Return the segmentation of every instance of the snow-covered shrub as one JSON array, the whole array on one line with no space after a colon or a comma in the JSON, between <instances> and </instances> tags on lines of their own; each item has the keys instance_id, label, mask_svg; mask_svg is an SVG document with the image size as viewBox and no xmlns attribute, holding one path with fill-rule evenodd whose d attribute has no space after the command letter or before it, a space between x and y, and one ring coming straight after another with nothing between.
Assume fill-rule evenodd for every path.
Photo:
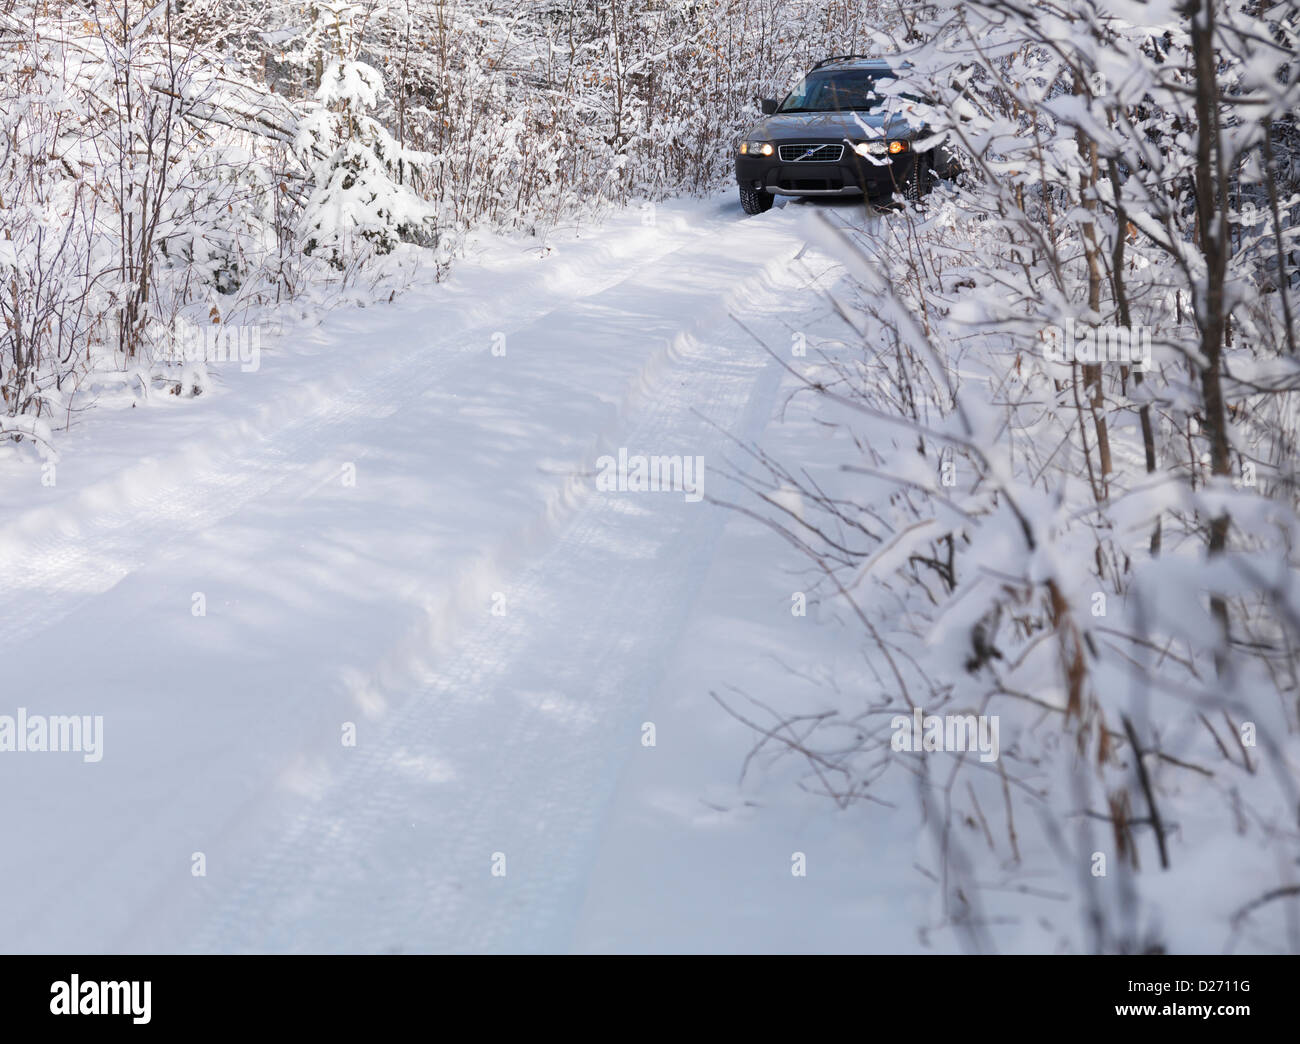
<instances>
[{"instance_id":1,"label":"snow-covered shrub","mask_svg":"<svg viewBox=\"0 0 1300 1044\"><path fill-rule=\"evenodd\" d=\"M84 101L58 71L64 59L59 39L48 34L30 10L7 11L0 42L0 273L0 435L48 441L47 419L60 414L74 385L78 361L105 300L94 279L112 260L92 226L104 204L84 179L75 148L79 129L85 118Z\"/></svg>"},{"instance_id":2,"label":"snow-covered shrub","mask_svg":"<svg viewBox=\"0 0 1300 1044\"><path fill-rule=\"evenodd\" d=\"M4 329L0 331L0 373L5 415L67 419L77 397L93 396L98 373L138 370L146 388L156 356L165 356L172 319L192 302L236 296L244 304L281 294L288 272L282 248L286 206L296 211L307 173L295 168L288 150L297 118L284 101L269 94L174 25L171 5L135 3L86 11L74 5L14 4L0 23L0 121L5 149L0 169L0 265L4 270ZM5 430L21 433L31 425L6 422Z\"/></svg>"},{"instance_id":3,"label":"snow-covered shrub","mask_svg":"<svg viewBox=\"0 0 1300 1044\"><path fill-rule=\"evenodd\" d=\"M924 207L817 235L823 247L849 265L860 291L837 308L858 350L844 355L832 340L804 386L842 426L852 479L830 487L756 454L744 483L772 504L793 489L805 509L769 517L811 556L821 599L860 629L866 671L839 680L823 706L786 708L798 727L761 723L808 760L811 784L845 802L915 796L925 869L939 885L933 923L967 949L1050 948L1103 951L1295 947L1280 911L1297 900L1300 733L1300 362L1295 321L1300 285L1293 235L1300 202L1280 178L1270 131L1300 111L1299 15L1294 5L1192 4L1150 26L1140 4L967 0L938 4L897 43L938 102L929 115L964 147L973 175L961 188L939 187ZM1000 718L1002 756L991 766L972 756L900 751L892 723L917 711Z\"/></svg>"},{"instance_id":4,"label":"snow-covered shrub","mask_svg":"<svg viewBox=\"0 0 1300 1044\"><path fill-rule=\"evenodd\" d=\"M370 113L385 93L382 78L376 70L362 62L337 60L328 65L316 96L318 106L300 121L297 146L305 164L313 170L314 186L303 213L304 254L323 254L335 268L342 269L364 245L378 254L390 253L401 239L430 245L436 242L436 210L399 179L408 177L430 161L426 155L402 147Z\"/></svg>"}]
</instances>

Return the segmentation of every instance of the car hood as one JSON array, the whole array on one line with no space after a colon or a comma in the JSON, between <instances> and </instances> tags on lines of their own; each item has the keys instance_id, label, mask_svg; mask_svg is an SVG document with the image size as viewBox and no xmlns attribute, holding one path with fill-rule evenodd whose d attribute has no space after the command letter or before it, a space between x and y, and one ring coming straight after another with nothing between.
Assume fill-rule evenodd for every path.
<instances>
[{"instance_id":1,"label":"car hood","mask_svg":"<svg viewBox=\"0 0 1300 1044\"><path fill-rule=\"evenodd\" d=\"M919 118L907 115L906 110L896 110L889 112L827 112L774 114L754 124L746 135L746 139L779 141L827 139L837 141L848 140L863 140L871 136L862 129L863 124L875 131L883 131L885 137L911 138L916 136L923 124Z\"/></svg>"}]
</instances>

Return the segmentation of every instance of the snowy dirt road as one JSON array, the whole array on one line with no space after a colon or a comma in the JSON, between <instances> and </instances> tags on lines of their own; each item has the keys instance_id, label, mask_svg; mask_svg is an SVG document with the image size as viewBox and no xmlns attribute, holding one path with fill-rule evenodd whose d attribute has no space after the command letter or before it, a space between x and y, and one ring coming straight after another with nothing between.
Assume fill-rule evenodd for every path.
<instances>
[{"instance_id":1,"label":"snowy dirt road","mask_svg":"<svg viewBox=\"0 0 1300 1044\"><path fill-rule=\"evenodd\" d=\"M33 714L103 715L103 758L31 753L0 758L0 800L10 842L0 850L0 889L25 898L0 932L5 951L548 951L572 949L623 767L641 750L648 703L665 676L730 515L685 491L603 492L595 481L604 454L703 457L703 494L739 439L757 438L773 413L783 370L731 314L771 345L788 345L795 317L822 309L834 266L807 262L795 207L742 221L730 201L661 209L652 227L629 215L549 256L497 250L438 286L412 290L391 304L340 311L269 341L258 373L234 373L209 401L94 413L66 435L56 484L42 487L36 466L7 462L0 472L0 640L11 703Z\"/></svg>"}]
</instances>

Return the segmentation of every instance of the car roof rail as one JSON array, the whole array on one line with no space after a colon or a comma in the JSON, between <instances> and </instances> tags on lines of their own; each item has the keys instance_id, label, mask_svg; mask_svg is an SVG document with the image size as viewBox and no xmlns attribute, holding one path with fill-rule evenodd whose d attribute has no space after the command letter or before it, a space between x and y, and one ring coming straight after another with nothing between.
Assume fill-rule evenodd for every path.
<instances>
[{"instance_id":1,"label":"car roof rail","mask_svg":"<svg viewBox=\"0 0 1300 1044\"><path fill-rule=\"evenodd\" d=\"M818 69L830 64L847 61L858 60L862 60L877 61L883 64L887 64L886 60L877 56L857 54L848 54L828 57L817 62L812 69Z\"/></svg>"}]
</instances>

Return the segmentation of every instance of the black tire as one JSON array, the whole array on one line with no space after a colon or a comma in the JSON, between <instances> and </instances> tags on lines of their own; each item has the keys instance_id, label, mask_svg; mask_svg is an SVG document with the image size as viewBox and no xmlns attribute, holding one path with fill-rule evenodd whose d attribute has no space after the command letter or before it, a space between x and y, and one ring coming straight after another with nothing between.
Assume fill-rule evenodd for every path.
<instances>
[{"instance_id":1,"label":"black tire","mask_svg":"<svg viewBox=\"0 0 1300 1044\"><path fill-rule=\"evenodd\" d=\"M919 207L930 188L930 173L928 164L922 159L918 157L913 163L911 171L904 184L904 195L908 203Z\"/></svg>"},{"instance_id":2,"label":"black tire","mask_svg":"<svg viewBox=\"0 0 1300 1044\"><path fill-rule=\"evenodd\" d=\"M773 206L774 198L772 194L766 191L740 186L739 191L740 199L743 211L749 215L755 215L767 212Z\"/></svg>"}]
</instances>

